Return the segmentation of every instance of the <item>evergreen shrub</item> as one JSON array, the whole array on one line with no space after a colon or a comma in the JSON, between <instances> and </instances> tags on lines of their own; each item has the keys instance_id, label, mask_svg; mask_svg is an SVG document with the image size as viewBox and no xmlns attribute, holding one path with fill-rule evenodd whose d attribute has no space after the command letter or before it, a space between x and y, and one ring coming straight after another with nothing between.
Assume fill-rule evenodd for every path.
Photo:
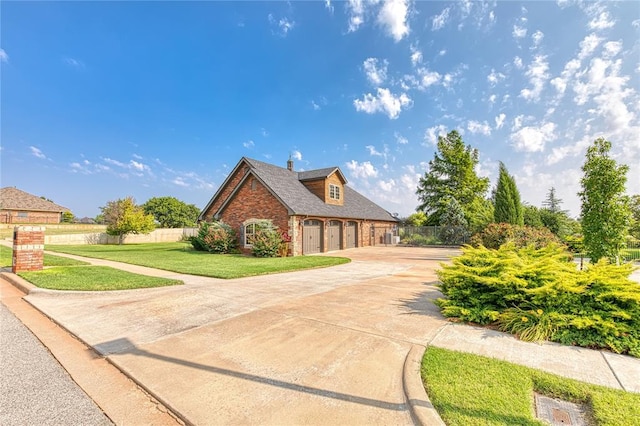
<instances>
[{"instance_id":1,"label":"evergreen shrub","mask_svg":"<svg viewBox=\"0 0 640 426\"><path fill-rule=\"evenodd\" d=\"M563 246L552 244L538 249L532 245L520 248L509 242L497 249L464 247L462 256L454 258L452 265L444 265L438 272L442 292L446 297L436 301L445 316L468 322L494 326L517 335L520 339L528 341L550 340L564 344L593 348L605 348L615 352L640 357L640 283L628 279L633 267L628 264L617 267L604 260L580 272Z\"/></svg>"}]
</instances>

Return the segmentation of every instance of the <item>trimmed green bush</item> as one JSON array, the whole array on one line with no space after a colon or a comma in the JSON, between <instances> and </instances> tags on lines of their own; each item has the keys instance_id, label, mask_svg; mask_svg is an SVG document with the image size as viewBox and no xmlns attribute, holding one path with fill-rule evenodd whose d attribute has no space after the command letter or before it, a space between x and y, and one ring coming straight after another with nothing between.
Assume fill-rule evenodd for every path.
<instances>
[{"instance_id":1,"label":"trimmed green bush","mask_svg":"<svg viewBox=\"0 0 640 426\"><path fill-rule=\"evenodd\" d=\"M255 257L278 257L281 253L283 244L286 244L278 228L269 222L264 222L256 231L251 243L252 245L252 252Z\"/></svg>"},{"instance_id":2,"label":"trimmed green bush","mask_svg":"<svg viewBox=\"0 0 640 426\"><path fill-rule=\"evenodd\" d=\"M440 243L436 237L430 237L424 236L420 234L412 234L402 239L402 243L405 244L415 246L420 246L435 245Z\"/></svg>"},{"instance_id":3,"label":"trimmed green bush","mask_svg":"<svg viewBox=\"0 0 640 426\"><path fill-rule=\"evenodd\" d=\"M571 260L571 256L562 246L555 244L540 248L533 246L518 248L511 242L496 249L464 247L462 256L454 259L452 265L445 265L437 272L441 282L441 290L446 297L436 301L445 316L468 322L494 326L517 335L524 341L549 340L565 344L594 348L606 348L616 352L640 357L640 284L628 278L632 270L632 265L615 266L602 261L580 272Z\"/></svg>"},{"instance_id":4,"label":"trimmed green bush","mask_svg":"<svg viewBox=\"0 0 640 426\"><path fill-rule=\"evenodd\" d=\"M504 244L511 242L517 247L525 247L533 244L537 249L553 243L561 244L560 239L546 228L537 228L526 226L513 225L505 223L491 223L483 231L473 235L470 242L473 247L482 246L492 249L497 249Z\"/></svg>"},{"instance_id":5,"label":"trimmed green bush","mask_svg":"<svg viewBox=\"0 0 640 426\"><path fill-rule=\"evenodd\" d=\"M199 230L197 235L190 238L190 241L195 250L206 251L213 253L230 253L236 250L238 244L237 235L231 226L223 222L202 222L199 226Z\"/></svg>"}]
</instances>

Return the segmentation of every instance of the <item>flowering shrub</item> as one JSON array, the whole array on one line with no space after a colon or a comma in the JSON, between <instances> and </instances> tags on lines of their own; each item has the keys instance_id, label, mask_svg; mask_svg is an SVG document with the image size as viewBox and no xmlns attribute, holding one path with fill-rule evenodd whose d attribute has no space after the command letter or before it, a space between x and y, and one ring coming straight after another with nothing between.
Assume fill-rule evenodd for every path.
<instances>
[{"instance_id":1,"label":"flowering shrub","mask_svg":"<svg viewBox=\"0 0 640 426\"><path fill-rule=\"evenodd\" d=\"M525 247L532 244L537 248L544 247L552 243L561 244L561 240L546 228L535 228L527 226L512 225L505 223L491 223L484 230L472 236L470 244L476 247L481 245L487 248L493 249L497 249L502 245L509 242L513 243L517 247Z\"/></svg>"},{"instance_id":2,"label":"flowering shrub","mask_svg":"<svg viewBox=\"0 0 640 426\"><path fill-rule=\"evenodd\" d=\"M195 250L206 251L214 253L230 253L236 249L238 243L235 231L228 225L222 222L202 222L199 227L198 235L190 238L190 241Z\"/></svg>"},{"instance_id":3,"label":"flowering shrub","mask_svg":"<svg viewBox=\"0 0 640 426\"><path fill-rule=\"evenodd\" d=\"M564 247L554 244L541 248L529 247L519 248L512 243L507 243L496 249L464 247L462 256L454 258L451 265L445 265L438 273L441 283L441 291L446 297L436 301L445 316L468 322L496 325L503 330L516 334L523 340L550 340L565 344L596 348L606 348L619 353L626 353L640 358L640 284L628 278L632 270L632 265L615 266L603 261L579 271Z\"/></svg>"},{"instance_id":4,"label":"flowering shrub","mask_svg":"<svg viewBox=\"0 0 640 426\"><path fill-rule=\"evenodd\" d=\"M278 257L281 252L281 247L284 242L283 237L278 228L271 223L266 221L257 229L256 229L254 237L252 241L252 252L255 257Z\"/></svg>"}]
</instances>

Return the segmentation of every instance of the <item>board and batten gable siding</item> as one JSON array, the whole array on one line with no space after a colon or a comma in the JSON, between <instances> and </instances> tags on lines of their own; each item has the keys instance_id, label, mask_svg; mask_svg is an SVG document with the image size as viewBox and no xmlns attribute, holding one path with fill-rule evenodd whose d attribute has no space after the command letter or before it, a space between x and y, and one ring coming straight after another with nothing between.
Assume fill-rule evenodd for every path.
<instances>
[{"instance_id":1,"label":"board and batten gable siding","mask_svg":"<svg viewBox=\"0 0 640 426\"><path fill-rule=\"evenodd\" d=\"M336 205L344 205L344 183L337 173L334 172L326 178L304 181L302 182L307 189L318 197L327 204ZM330 185L335 185L339 187L340 193L340 200L335 200L330 197Z\"/></svg>"}]
</instances>

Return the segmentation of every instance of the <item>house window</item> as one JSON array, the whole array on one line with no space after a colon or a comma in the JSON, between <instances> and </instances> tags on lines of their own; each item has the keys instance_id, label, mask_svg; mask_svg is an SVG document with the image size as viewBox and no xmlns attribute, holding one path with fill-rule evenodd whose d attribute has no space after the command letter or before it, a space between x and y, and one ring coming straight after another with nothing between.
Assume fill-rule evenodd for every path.
<instances>
[{"instance_id":1,"label":"house window","mask_svg":"<svg viewBox=\"0 0 640 426\"><path fill-rule=\"evenodd\" d=\"M17 215L18 218L27 218L28 216L28 212L18 212Z\"/></svg>"},{"instance_id":2,"label":"house window","mask_svg":"<svg viewBox=\"0 0 640 426\"><path fill-rule=\"evenodd\" d=\"M251 248L257 232L262 229L272 228L273 226L270 220L264 219L250 219L244 223L243 228L242 244L246 248Z\"/></svg>"},{"instance_id":3,"label":"house window","mask_svg":"<svg viewBox=\"0 0 640 426\"><path fill-rule=\"evenodd\" d=\"M336 200L340 200L340 187L336 185L330 184L329 187L329 197L332 199Z\"/></svg>"}]
</instances>

